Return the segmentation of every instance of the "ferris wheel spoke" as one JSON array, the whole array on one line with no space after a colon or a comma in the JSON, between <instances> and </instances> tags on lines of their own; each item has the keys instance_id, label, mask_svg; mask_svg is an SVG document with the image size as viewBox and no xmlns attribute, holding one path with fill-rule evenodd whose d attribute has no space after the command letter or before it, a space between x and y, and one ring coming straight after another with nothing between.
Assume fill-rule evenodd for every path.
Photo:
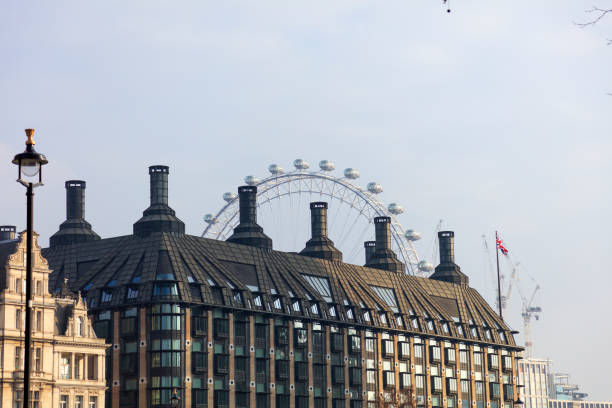
<instances>
[{"instance_id":1,"label":"ferris wheel spoke","mask_svg":"<svg viewBox=\"0 0 612 408\"><path fill-rule=\"evenodd\" d=\"M386 207L380 200L377 192L368 185L367 189L362 188L352 182L359 176L359 172L353 169L345 169L345 177L335 177L331 172L334 168L333 163L324 160L320 164L321 170L313 171L308 170L308 163L298 159L294 163L296 170L285 173L279 165L272 165L268 168L272 174L266 178L259 180L255 177L248 177L258 188L258 205L262 216L261 225L266 227L278 243L293 243L293 247L286 250L299 250L303 243L297 241L309 236L310 224L305 213L308 207L306 201L329 201L334 208L329 210L329 224L330 238L335 238L336 246L350 257L346 261L351 261L363 251L362 242L367 233L373 234L372 219L377 216L390 216L391 220L392 247L402 261L406 263L408 273L417 274L418 257L412 241L404 238L404 230L395 216L400 213ZM217 239L226 239L238 223L239 200L235 198L227 202L214 217L210 216L202 236ZM282 217L287 211L291 214L287 219ZM362 234L355 234L358 229Z\"/></svg>"},{"instance_id":2,"label":"ferris wheel spoke","mask_svg":"<svg viewBox=\"0 0 612 408\"><path fill-rule=\"evenodd\" d=\"M371 225L368 223L362 230L360 235L350 252L350 258L348 259L358 259L359 255L363 250L363 243L365 240L364 238L366 237L368 232L371 228Z\"/></svg>"}]
</instances>

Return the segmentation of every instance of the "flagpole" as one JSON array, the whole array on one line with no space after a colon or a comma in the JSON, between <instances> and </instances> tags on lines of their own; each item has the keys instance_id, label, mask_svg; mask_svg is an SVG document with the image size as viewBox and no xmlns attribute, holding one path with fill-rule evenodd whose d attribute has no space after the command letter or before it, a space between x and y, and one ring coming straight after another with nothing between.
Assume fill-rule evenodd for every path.
<instances>
[{"instance_id":1,"label":"flagpole","mask_svg":"<svg viewBox=\"0 0 612 408\"><path fill-rule=\"evenodd\" d=\"M495 243L496 251L497 273L498 295L499 315L503 322L502 308L501 289L500 269L499 264L499 250L500 250L498 233L496 230L495 235L495 239L496 245Z\"/></svg>"}]
</instances>

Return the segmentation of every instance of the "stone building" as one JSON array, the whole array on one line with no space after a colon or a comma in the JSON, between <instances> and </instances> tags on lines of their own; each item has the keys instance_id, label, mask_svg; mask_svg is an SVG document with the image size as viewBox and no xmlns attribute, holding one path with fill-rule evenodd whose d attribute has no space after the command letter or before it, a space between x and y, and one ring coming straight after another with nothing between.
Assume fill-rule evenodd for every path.
<instances>
[{"instance_id":1,"label":"stone building","mask_svg":"<svg viewBox=\"0 0 612 408\"><path fill-rule=\"evenodd\" d=\"M32 292L33 296L31 366L31 399L33 408L100 408L104 406L106 385L105 376L105 356L108 346L103 338L96 338L86 305L81 297L69 291L64 287L53 297L48 291L50 269L37 243L38 236L34 235ZM0 405L4 407L22 407L24 366L25 286L25 267L26 233L22 233L15 237L15 226L0 226L0 365L1 369L0 388Z\"/></svg>"},{"instance_id":2,"label":"stone building","mask_svg":"<svg viewBox=\"0 0 612 408\"><path fill-rule=\"evenodd\" d=\"M168 205L168 166L150 166L151 204L135 224L131 235L101 239L84 219L84 181L67 182L68 218L43 252L52 267L51 288L59 291L66 280L72 291L81 291L92 316L96 333L113 345L107 360L107 407L168 407L175 403L184 408L243 407L298 408L312 407L345 408L391 406L467 408L512 408L517 397L517 363L521 349L515 342L512 331L470 285L468 278L454 262L453 232L440 232L440 264L431 278L409 277L390 247L388 217L375 218L376 242L364 267L342 262L342 254L327 236L327 203L311 204L312 238L301 253L275 251L256 218L256 186L239 187L240 222L227 242L186 235L185 226Z\"/></svg>"}]
</instances>

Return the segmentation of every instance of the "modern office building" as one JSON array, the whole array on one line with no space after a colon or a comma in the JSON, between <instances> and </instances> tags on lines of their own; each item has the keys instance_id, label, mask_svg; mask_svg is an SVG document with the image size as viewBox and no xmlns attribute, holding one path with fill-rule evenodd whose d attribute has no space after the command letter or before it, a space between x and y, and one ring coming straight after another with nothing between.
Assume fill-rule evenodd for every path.
<instances>
[{"instance_id":1,"label":"modern office building","mask_svg":"<svg viewBox=\"0 0 612 408\"><path fill-rule=\"evenodd\" d=\"M550 360L542 359L535 359L531 358L518 361L519 384L524 385L524 390L521 396L524 400L525 408L547 408L550 391L549 388L549 378L550 372L549 368Z\"/></svg>"},{"instance_id":2,"label":"modern office building","mask_svg":"<svg viewBox=\"0 0 612 408\"><path fill-rule=\"evenodd\" d=\"M239 187L240 222L227 242L186 235L185 226L168 205L168 166L149 167L151 204L135 224L131 235L101 239L84 219L84 181L67 182L68 217L43 252L53 270L50 288L60 291L63 282L86 299L96 332L113 345L107 359L108 388L106 407L194 407L342 408L391 406L467 408L512 408L517 397L519 348L510 329L469 284L469 279L454 262L454 233L440 232L440 264L430 278L408 276L390 247L389 217L374 218L376 241L364 267L342 262L342 254L327 235L327 203L311 203L312 236L300 253L277 252L257 221L256 186Z\"/></svg>"},{"instance_id":3,"label":"modern office building","mask_svg":"<svg viewBox=\"0 0 612 408\"><path fill-rule=\"evenodd\" d=\"M97 338L93 330L86 305L81 297L60 286L60 291L53 297L48 291L50 269L37 243L37 236L33 235L33 279L32 283L33 297L31 363L31 408L104 408L106 387L105 368L105 358L108 347L104 339ZM25 272L26 232L21 233L17 238L14 226L0 226L0 403L1 407L21 408L23 396L24 362Z\"/></svg>"},{"instance_id":4,"label":"modern office building","mask_svg":"<svg viewBox=\"0 0 612 408\"><path fill-rule=\"evenodd\" d=\"M548 408L612 408L612 401L598 401L586 400L589 394L582 392L577 384L574 384L569 381L570 376L566 373L554 373L549 376L550 380L550 393L548 403Z\"/></svg>"}]
</instances>

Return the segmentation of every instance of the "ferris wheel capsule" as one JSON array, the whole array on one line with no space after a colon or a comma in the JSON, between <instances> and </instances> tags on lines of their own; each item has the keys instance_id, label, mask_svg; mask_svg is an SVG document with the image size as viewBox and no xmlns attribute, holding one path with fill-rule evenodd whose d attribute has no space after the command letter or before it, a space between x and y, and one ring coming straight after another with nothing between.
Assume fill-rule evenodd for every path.
<instances>
[{"instance_id":1,"label":"ferris wheel capsule","mask_svg":"<svg viewBox=\"0 0 612 408\"><path fill-rule=\"evenodd\" d=\"M383 187L379 184L376 182L371 182L367 184L367 189L370 193L374 194L378 194L382 192L383 191Z\"/></svg>"},{"instance_id":2,"label":"ferris wheel capsule","mask_svg":"<svg viewBox=\"0 0 612 408\"><path fill-rule=\"evenodd\" d=\"M216 220L213 214L206 214L203 219L204 219L205 222L209 224L213 224L216 223Z\"/></svg>"},{"instance_id":3,"label":"ferris wheel capsule","mask_svg":"<svg viewBox=\"0 0 612 408\"><path fill-rule=\"evenodd\" d=\"M248 175L250 176L246 176L244 180L246 184L251 186L256 185L260 182L260 179L252 175Z\"/></svg>"},{"instance_id":4,"label":"ferris wheel capsule","mask_svg":"<svg viewBox=\"0 0 612 408\"><path fill-rule=\"evenodd\" d=\"M418 267L420 271L425 272L431 272L435 269L434 268L433 264L427 261L423 260L418 263Z\"/></svg>"},{"instance_id":5,"label":"ferris wheel capsule","mask_svg":"<svg viewBox=\"0 0 612 408\"><path fill-rule=\"evenodd\" d=\"M349 179L356 179L360 177L360 174L358 170L356 169L350 168L346 168L344 171L344 176Z\"/></svg>"},{"instance_id":6,"label":"ferris wheel capsule","mask_svg":"<svg viewBox=\"0 0 612 408\"><path fill-rule=\"evenodd\" d=\"M421 233L413 230L411 229L407 230L406 229L405 235L404 233L406 239L409 241L416 241L420 239L421 239Z\"/></svg>"},{"instance_id":7,"label":"ferris wheel capsule","mask_svg":"<svg viewBox=\"0 0 612 408\"><path fill-rule=\"evenodd\" d=\"M274 175L281 174L285 173L284 172L284 169L278 165L276 164L271 164L268 168L269 172Z\"/></svg>"},{"instance_id":8,"label":"ferris wheel capsule","mask_svg":"<svg viewBox=\"0 0 612 408\"><path fill-rule=\"evenodd\" d=\"M328 160L323 160L319 162L319 166L321 170L326 171L332 171L336 168L335 167L334 163Z\"/></svg>"},{"instance_id":9,"label":"ferris wheel capsule","mask_svg":"<svg viewBox=\"0 0 612 408\"><path fill-rule=\"evenodd\" d=\"M237 197L237 194L231 192L227 192L223 194L223 200L229 203L230 202L234 201Z\"/></svg>"},{"instance_id":10,"label":"ferris wheel capsule","mask_svg":"<svg viewBox=\"0 0 612 408\"><path fill-rule=\"evenodd\" d=\"M294 167L299 170L305 170L309 168L309 163L302 159L296 159L293 163Z\"/></svg>"},{"instance_id":11,"label":"ferris wheel capsule","mask_svg":"<svg viewBox=\"0 0 612 408\"><path fill-rule=\"evenodd\" d=\"M403 213L404 212L404 208L400 205L396 203L390 203L388 207L389 212L395 215L398 215Z\"/></svg>"}]
</instances>

